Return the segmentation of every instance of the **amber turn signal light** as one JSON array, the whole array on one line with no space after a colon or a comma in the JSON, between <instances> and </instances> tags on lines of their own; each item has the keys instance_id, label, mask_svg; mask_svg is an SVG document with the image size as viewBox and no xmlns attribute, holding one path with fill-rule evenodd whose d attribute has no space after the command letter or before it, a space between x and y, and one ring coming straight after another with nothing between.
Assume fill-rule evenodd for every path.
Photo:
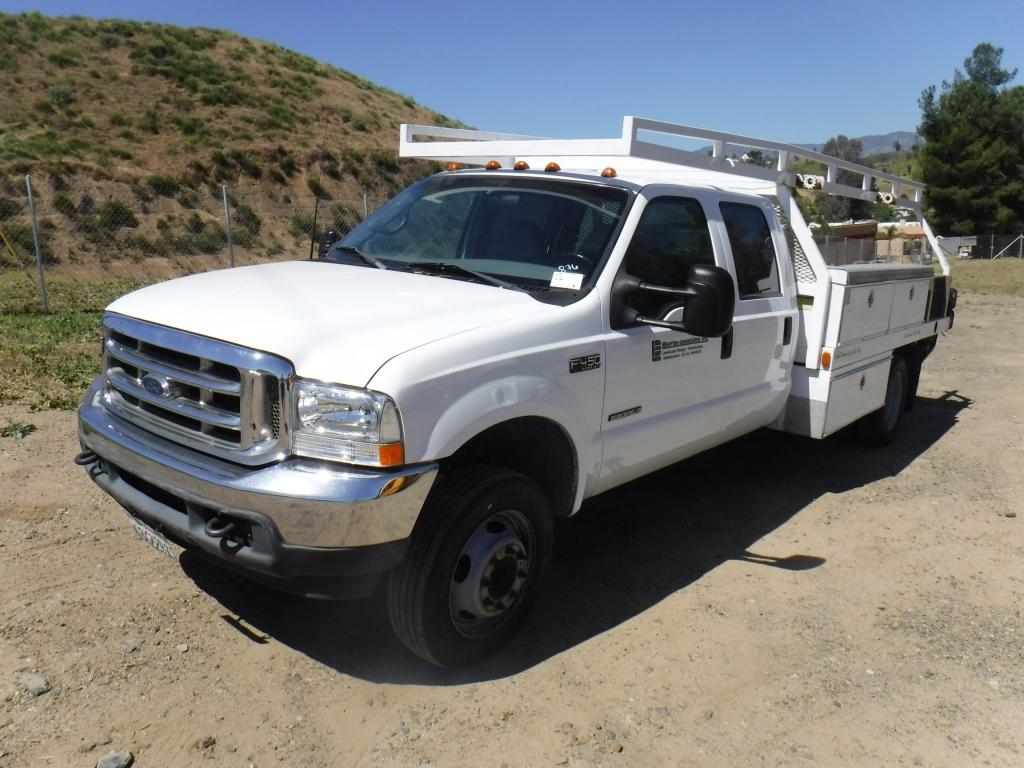
<instances>
[{"instance_id":1,"label":"amber turn signal light","mask_svg":"<svg viewBox=\"0 0 1024 768\"><path fill-rule=\"evenodd\" d=\"M382 466L394 466L401 465L404 461L404 447L403 443L379 444L379 464Z\"/></svg>"},{"instance_id":2,"label":"amber turn signal light","mask_svg":"<svg viewBox=\"0 0 1024 768\"><path fill-rule=\"evenodd\" d=\"M830 367L832 360L832 354L828 351L824 351L821 355L821 364L822 368L827 370L831 368Z\"/></svg>"}]
</instances>

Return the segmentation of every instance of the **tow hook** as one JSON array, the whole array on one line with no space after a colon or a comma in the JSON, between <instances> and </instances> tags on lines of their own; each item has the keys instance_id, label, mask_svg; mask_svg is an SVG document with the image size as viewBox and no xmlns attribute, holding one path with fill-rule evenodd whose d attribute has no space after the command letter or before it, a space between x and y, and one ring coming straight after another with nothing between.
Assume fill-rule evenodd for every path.
<instances>
[{"instance_id":1,"label":"tow hook","mask_svg":"<svg viewBox=\"0 0 1024 768\"><path fill-rule=\"evenodd\" d=\"M91 450L85 449L74 457L74 464L81 466L87 466L94 463L99 460L99 456Z\"/></svg>"},{"instance_id":2,"label":"tow hook","mask_svg":"<svg viewBox=\"0 0 1024 768\"><path fill-rule=\"evenodd\" d=\"M205 534L212 538L222 538L230 536L236 530L236 521L219 515L213 517L206 522L204 529Z\"/></svg>"}]
</instances>

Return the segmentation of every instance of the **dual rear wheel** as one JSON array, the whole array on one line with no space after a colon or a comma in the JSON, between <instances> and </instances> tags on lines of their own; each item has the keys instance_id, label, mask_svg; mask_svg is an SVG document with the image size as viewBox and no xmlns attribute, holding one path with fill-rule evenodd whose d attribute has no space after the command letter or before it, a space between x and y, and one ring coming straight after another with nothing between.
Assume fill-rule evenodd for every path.
<instances>
[{"instance_id":1,"label":"dual rear wheel","mask_svg":"<svg viewBox=\"0 0 1024 768\"><path fill-rule=\"evenodd\" d=\"M858 438L867 445L886 446L892 442L901 423L906 406L910 388L910 375L907 363L902 356L897 355L892 358L887 384L885 400L881 408L861 418L856 424Z\"/></svg>"}]
</instances>

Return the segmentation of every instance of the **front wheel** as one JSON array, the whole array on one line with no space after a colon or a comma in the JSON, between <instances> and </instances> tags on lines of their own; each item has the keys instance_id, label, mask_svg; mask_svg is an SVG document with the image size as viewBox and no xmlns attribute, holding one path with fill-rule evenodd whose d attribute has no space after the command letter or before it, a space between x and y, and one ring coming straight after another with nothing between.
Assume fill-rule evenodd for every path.
<instances>
[{"instance_id":1,"label":"front wheel","mask_svg":"<svg viewBox=\"0 0 1024 768\"><path fill-rule=\"evenodd\" d=\"M410 650L429 662L444 667L461 666L489 655L503 645L521 624L538 593L540 584L550 562L553 538L552 517L548 500L539 486L526 476L508 469L486 466L470 466L453 471L431 494L414 529L408 551L401 565L390 575L388 600L391 623L398 637Z\"/></svg>"},{"instance_id":2,"label":"front wheel","mask_svg":"<svg viewBox=\"0 0 1024 768\"><path fill-rule=\"evenodd\" d=\"M891 362L885 399L882 408L863 417L857 423L857 433L860 440L868 445L885 446L891 443L901 422L907 399L909 387L909 370L902 356L894 356Z\"/></svg>"}]
</instances>

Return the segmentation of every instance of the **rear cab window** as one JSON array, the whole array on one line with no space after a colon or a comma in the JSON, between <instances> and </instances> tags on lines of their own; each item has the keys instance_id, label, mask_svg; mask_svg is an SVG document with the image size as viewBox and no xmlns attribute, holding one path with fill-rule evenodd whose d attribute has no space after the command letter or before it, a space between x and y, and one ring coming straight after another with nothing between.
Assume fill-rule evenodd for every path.
<instances>
[{"instance_id":1,"label":"rear cab window","mask_svg":"<svg viewBox=\"0 0 1024 768\"><path fill-rule=\"evenodd\" d=\"M722 201L719 205L732 253L736 272L738 294L741 301L782 296L778 260L770 226L763 211L755 205Z\"/></svg>"}]
</instances>

